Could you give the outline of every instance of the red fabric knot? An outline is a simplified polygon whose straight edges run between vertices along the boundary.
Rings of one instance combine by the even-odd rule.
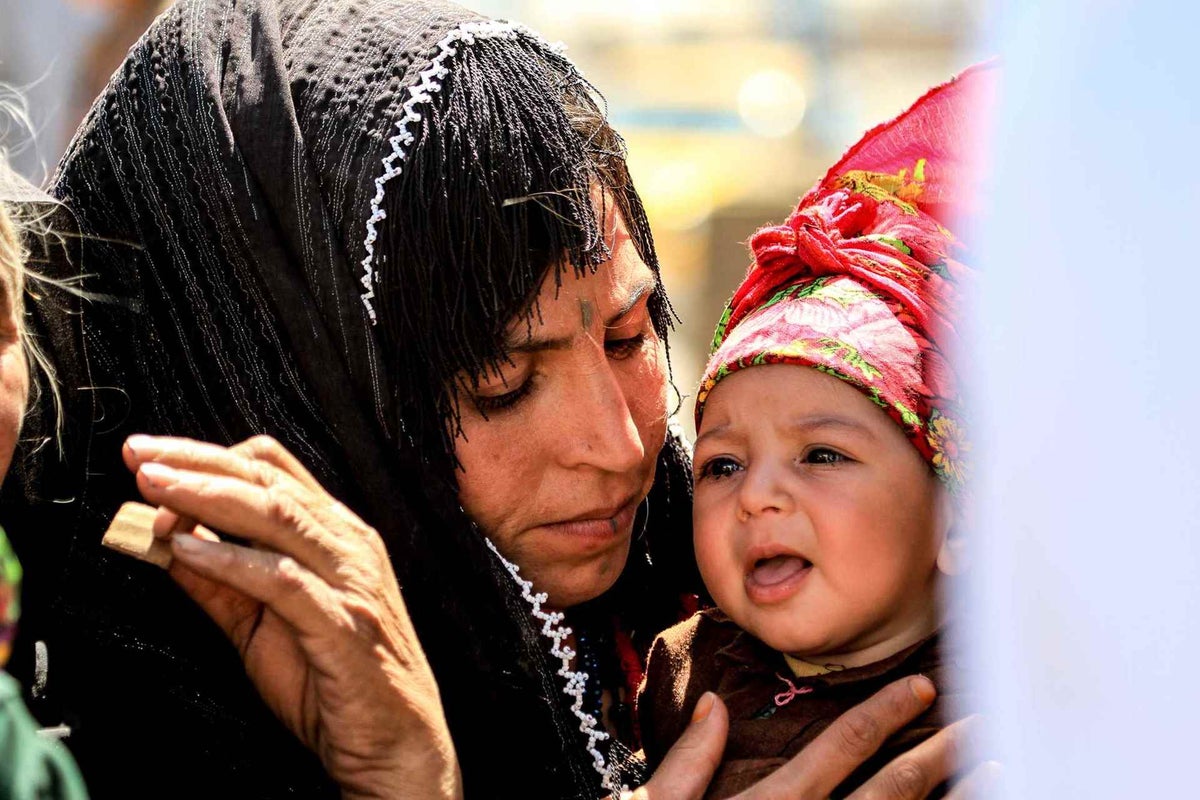
[[[863,241],[858,238],[870,232],[878,217],[879,203],[872,197],[842,189],[830,191],[817,188],[807,194],[784,224],[762,228],[751,237],[749,245],[754,261],[743,283],[731,301],[731,315],[727,330],[731,330],[750,312],[759,307],[775,293],[806,279],[832,275],[858,275],[879,280],[875,262],[864,258]],[[885,280],[884,290],[894,294],[897,287]],[[873,255],[876,248],[868,241],[867,254]],[[912,300],[913,292],[902,292],[904,300]],[[882,252],[890,255],[895,251],[890,248]]]
[[[814,688],[810,686],[800,687],[796,687],[794,683],[789,679],[781,674],[777,673],[776,676],[787,685],[788,689],[775,695],[774,702],[776,707],[781,707],[788,704],[797,696],[812,693]]]
[[[730,331],[747,314],[763,304],[774,293],[806,277],[816,277],[830,272],[830,253],[836,249],[830,236],[823,231],[819,222],[809,224],[803,213],[796,213],[785,224],[761,229],[753,235],[749,243],[754,259],[745,279],[731,300]]]

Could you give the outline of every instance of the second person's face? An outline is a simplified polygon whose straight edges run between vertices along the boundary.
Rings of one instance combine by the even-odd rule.
[[[698,566],[715,603],[738,624],[775,649],[818,662],[857,666],[898,650],[932,633],[937,624],[935,560],[947,530],[939,481],[899,427],[863,393],[840,380],[807,366],[763,365],[742,370],[724,379],[709,395],[695,449],[694,537]]]
[[[516,563],[538,591],[548,592],[551,606],[565,608],[597,597],[614,584],[628,557],[636,510],[651,488],[666,429],[667,370],[665,348],[654,330],[647,302],[658,283],[654,274],[640,258],[619,214],[611,215],[608,228],[613,258],[580,279],[567,271],[559,288],[552,273],[543,282],[533,318],[514,320],[507,331],[511,363],[461,390],[461,434],[457,442],[459,499],[466,511],[506,558]]]

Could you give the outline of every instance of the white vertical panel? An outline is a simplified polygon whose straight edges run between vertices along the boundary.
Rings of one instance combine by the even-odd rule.
[[[979,261],[986,274],[975,342],[983,430],[980,474],[982,520],[973,581],[974,680],[989,720],[991,754],[1006,762],[1005,798],[1200,797],[1200,617],[1200,164],[1200,12],[1191,2],[1010,2],[1000,8],[997,45],[1006,69],[990,218],[985,222]]]

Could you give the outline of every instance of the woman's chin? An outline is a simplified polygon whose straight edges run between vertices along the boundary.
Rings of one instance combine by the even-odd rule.
[[[629,554],[629,540],[626,539],[617,547],[583,563],[568,567],[558,567],[540,580],[536,575],[531,576],[535,591],[546,592],[549,596],[548,604],[553,608],[566,609],[596,599],[614,586],[623,571]]]

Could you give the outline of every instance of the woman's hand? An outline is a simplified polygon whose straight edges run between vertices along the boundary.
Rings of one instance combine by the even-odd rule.
[[[127,440],[123,455],[147,501],[161,507],[153,528],[156,536],[172,538],[171,576],[216,622],[235,645],[254,684],[272,710],[319,757],[346,797],[461,797],[461,779],[435,680],[414,632],[380,536],[326,492],[292,455],[271,438],[258,437],[228,448],[182,439],[137,435]],[[219,541],[212,529],[250,542],[250,547]]]
[[[816,800],[824,798],[882,745],[886,739],[925,710],[935,698],[934,685],[924,677],[911,677],[891,684],[838,719],[784,766],[746,791],[738,794],[734,800]],[[631,800],[700,800],[720,762],[728,729],[728,714],[723,704],[713,693],[706,693],[697,703],[692,722],[668,753],[650,781],[632,794]],[[850,796],[849,800],[921,800],[954,773],[964,736],[974,720],[969,719],[953,724],[887,765]],[[957,787],[947,799],[966,800]]]

